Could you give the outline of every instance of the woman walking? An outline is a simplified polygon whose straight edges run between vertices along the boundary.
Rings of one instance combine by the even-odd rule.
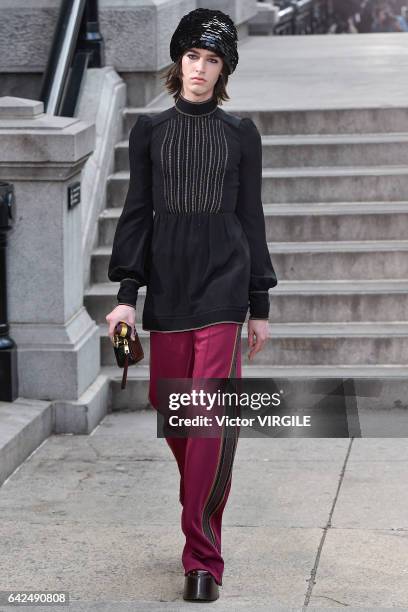
[[[228,99],[226,84],[238,61],[236,28],[229,16],[221,11],[198,8],[182,18],[171,39],[170,54],[173,63],[166,75],[166,87],[175,99],[174,105],[160,113],[139,116],[129,135],[130,182],[124,206],[116,228],[108,275],[110,281],[120,281],[116,307],[107,317],[111,339],[116,322],[123,320],[134,326],[137,295],[140,287],[147,286],[142,318],[143,329],[150,331],[150,375],[149,398],[153,408],[158,408],[157,378],[241,378],[241,332],[249,307],[248,336],[251,360],[263,347],[268,336],[269,289],[278,283],[267,246],[261,191],[262,177],[262,150],[260,134],[251,118],[240,118],[222,110],[218,103]],[[209,437],[165,438],[177,462],[180,475],[179,499],[182,506],[181,525],[186,538],[182,558],[185,574],[183,599],[211,601],[218,598],[224,569],[221,547],[222,516],[229,495],[237,438]]]

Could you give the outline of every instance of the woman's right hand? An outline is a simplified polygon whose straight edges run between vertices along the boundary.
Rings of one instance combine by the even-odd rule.
[[[134,333],[135,325],[136,309],[130,305],[120,304],[113,309],[106,317],[106,321],[107,321],[109,325],[108,334],[113,344],[113,339],[114,331],[115,327],[119,321],[123,321],[129,325],[132,328],[131,337],[134,341],[135,337]]]

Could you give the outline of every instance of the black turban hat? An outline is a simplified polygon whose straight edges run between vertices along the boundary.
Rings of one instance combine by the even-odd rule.
[[[198,8],[185,15],[181,20],[172,37],[170,44],[170,56],[173,62],[176,62],[180,56],[187,50],[191,48],[205,48],[213,51],[222,57],[228,67],[229,75],[235,70],[239,58],[237,50],[237,42],[238,38],[236,28],[232,20],[229,15],[219,10],[202,8]]]

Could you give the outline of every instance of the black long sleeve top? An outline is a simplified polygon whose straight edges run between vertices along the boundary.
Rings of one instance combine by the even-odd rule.
[[[244,323],[249,307],[251,319],[269,319],[269,289],[278,284],[266,241],[265,221],[261,196],[262,176],[262,147],[260,133],[251,118],[240,118],[221,109],[215,97],[202,102],[192,102],[179,95],[173,106],[155,115],[140,114],[129,135],[130,180],[123,210],[117,223],[107,277],[114,282],[121,281],[116,302],[136,306],[138,290],[143,286],[147,287],[142,319],[142,329],[153,331],[183,331],[223,322]]]

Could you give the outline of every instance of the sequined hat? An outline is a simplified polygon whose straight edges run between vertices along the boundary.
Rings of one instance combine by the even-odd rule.
[[[202,8],[198,8],[183,16],[172,37],[170,44],[170,56],[173,62],[176,62],[183,53],[190,48],[204,48],[212,50],[223,58],[228,68],[230,74],[235,70],[239,58],[237,50],[237,42],[238,38],[236,28],[231,18],[225,13],[220,10]]]

